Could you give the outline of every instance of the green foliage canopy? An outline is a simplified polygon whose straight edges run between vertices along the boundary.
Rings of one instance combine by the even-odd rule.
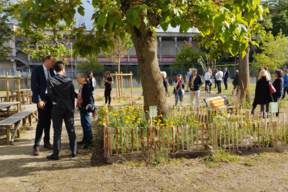
[[[98,57],[94,55],[90,56],[89,56],[84,60],[80,61],[79,65],[78,63],[77,65],[77,69],[79,69],[79,71],[83,73],[87,73],[91,71],[95,74],[99,74],[102,73],[103,69],[103,63],[98,61]]]
[[[271,30],[270,32],[263,36],[261,38],[263,45],[259,48],[263,51],[262,52],[255,55],[255,57],[256,63],[258,67],[266,66],[273,70],[280,68],[282,68],[285,63],[287,63],[288,59],[288,39],[284,36],[280,30],[280,33],[275,37],[273,36]]]
[[[10,15],[8,11],[7,12],[7,7],[9,0],[0,0],[0,38],[0,60],[6,60],[7,58],[7,52],[8,54],[11,50],[11,48],[10,46],[6,46],[5,43],[11,40],[14,33],[9,27],[7,24],[8,20],[9,22],[9,17]]]
[[[93,28],[90,33],[86,34],[84,32],[85,27],[83,26],[73,29],[72,33],[76,35],[78,41],[73,45],[74,51],[74,56],[81,55],[83,58],[90,54],[97,55],[101,50],[107,52],[109,47],[113,47],[114,43],[114,36],[119,34],[120,38],[124,38],[126,33],[131,33],[131,27],[139,30],[139,36],[142,30],[161,26],[165,32],[170,24],[173,27],[180,26],[180,32],[186,32],[192,27],[197,27],[203,36],[208,36],[223,43],[225,48],[233,55],[237,54],[239,50],[245,54],[245,49],[251,41],[251,30],[247,30],[266,12],[260,4],[260,0],[246,0],[224,1],[200,0],[191,0],[193,1],[183,0],[178,1],[172,0],[157,0],[153,1],[149,0],[142,1],[130,0],[92,0],[92,5],[95,9],[95,12],[90,20],[94,21]],[[53,28],[60,20],[64,20],[68,26],[71,24],[75,16],[76,11],[83,16],[85,12],[81,0],[69,0],[65,1],[61,0],[27,0],[25,6],[17,8],[14,12],[22,22],[24,28],[28,28],[33,24],[40,28],[49,27]],[[206,42],[205,48],[213,47],[213,43]],[[258,27],[252,29],[257,31]]]
[[[192,46],[188,46],[182,45],[182,46],[180,50],[177,54],[174,62],[173,63],[173,67],[176,68],[180,68],[183,63],[186,68],[187,66],[187,68],[192,66],[192,63],[196,64],[202,55],[203,58],[204,54],[203,53],[198,51],[194,48]]]

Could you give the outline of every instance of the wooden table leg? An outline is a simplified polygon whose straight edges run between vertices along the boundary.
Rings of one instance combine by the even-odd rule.
[[[10,113],[10,106],[6,108],[7,110],[7,114],[9,117]]]
[[[25,104],[24,93],[25,92],[21,92],[22,98],[22,104]]]
[[[6,126],[6,131],[7,141],[8,145],[11,140],[11,126]]]
[[[32,114],[30,115],[29,116],[29,122],[30,126],[33,126],[32,118]]]

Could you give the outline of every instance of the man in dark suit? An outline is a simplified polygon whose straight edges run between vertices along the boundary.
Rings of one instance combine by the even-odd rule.
[[[57,61],[53,67],[56,72],[55,76],[50,78],[47,83],[48,91],[48,95],[53,103],[52,117],[54,133],[53,148],[53,154],[47,157],[47,159],[54,160],[59,160],[59,152],[61,144],[62,123],[64,119],[64,121],[69,138],[70,144],[70,148],[72,152],[72,157],[75,157],[77,154],[77,143],[74,125],[74,120],[75,98],[75,91],[74,86],[71,79],[65,76],[64,77],[65,69],[65,64],[61,61]]]
[[[47,80],[55,75],[53,68],[52,68],[55,62],[55,58],[53,56],[49,55],[45,58],[44,64],[34,67],[32,72],[31,79],[32,101],[32,102],[37,104],[38,114],[38,118],[39,120],[36,129],[34,148],[33,154],[35,155],[39,155],[39,150],[41,138],[44,130],[44,148],[53,149],[52,145],[50,143],[50,135],[51,117],[51,113],[53,105],[51,100],[50,99],[47,94]]]
[[[224,70],[223,76],[225,88],[226,91],[228,87],[228,84],[227,84],[230,73],[227,69],[227,67],[225,67]]]

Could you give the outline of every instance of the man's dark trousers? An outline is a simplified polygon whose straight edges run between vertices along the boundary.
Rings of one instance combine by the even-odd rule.
[[[225,78],[224,79],[225,90],[227,90],[228,86],[227,84],[228,80],[229,79]]]
[[[51,119],[51,114],[53,106],[51,99],[47,96],[49,95],[45,95],[45,99],[43,100],[45,104],[44,108],[42,109],[39,108],[37,104],[38,115],[38,119],[39,119],[36,129],[36,133],[35,138],[34,148],[38,148],[40,147],[40,143],[43,132],[43,129],[45,134],[44,139],[44,144],[49,143],[50,139],[50,135]]]
[[[64,121],[69,138],[70,146],[70,148],[73,154],[76,154],[77,152],[77,143],[75,131],[74,122],[74,114],[73,112],[69,113],[67,110],[59,108],[56,104],[53,108],[52,113],[52,117],[54,133],[53,148],[53,155],[55,156],[59,156],[59,152],[61,145],[61,139],[62,125],[63,119]]]
[[[216,81],[218,89],[218,93],[221,93],[221,81]]]

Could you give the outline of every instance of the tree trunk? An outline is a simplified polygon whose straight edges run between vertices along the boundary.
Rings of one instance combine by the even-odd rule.
[[[239,80],[238,85],[240,89],[240,101],[242,105],[245,97],[246,101],[246,102],[251,103],[250,92],[250,79],[249,62],[249,50],[250,52],[249,46],[248,46],[245,51],[246,51],[246,55],[242,58],[242,53],[239,53]]]
[[[120,99],[121,97],[122,99],[121,90],[121,84],[120,79],[121,79],[119,75],[118,77],[118,91],[119,95],[118,93]],[[118,73],[120,76],[120,57],[118,57]]]
[[[135,27],[131,27],[131,35],[133,43],[135,48],[138,61],[138,66],[143,90],[144,100],[144,111],[149,110],[149,106],[157,106],[159,113],[166,115],[167,109],[167,104],[166,97],[164,89],[163,80],[160,74],[160,70],[158,62],[157,53],[157,38],[155,32],[153,32],[152,28],[148,28],[144,27],[140,30]]]

